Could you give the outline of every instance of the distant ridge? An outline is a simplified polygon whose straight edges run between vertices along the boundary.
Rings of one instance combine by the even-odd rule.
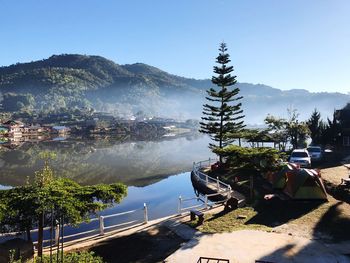
[[[108,111],[120,116],[129,116],[139,111],[152,115],[165,116],[179,118],[200,118],[205,95],[205,90],[212,86],[210,79],[201,80],[186,78],[174,75],[152,66],[142,63],[120,65],[101,56],[91,56],[75,54],[64,54],[62,55],[53,55],[47,59],[25,63],[19,63],[9,66],[0,67],[0,90],[1,94],[24,95],[31,95],[34,99],[31,108],[48,111],[63,108],[92,106],[98,110]],[[299,109],[301,119],[307,119],[314,108],[318,108],[324,117],[332,115],[333,110],[344,106],[350,99],[349,95],[338,93],[312,93],[306,90],[298,89],[284,91],[261,84],[237,83],[244,97],[243,104],[247,123],[262,123],[265,116],[271,114],[282,116],[286,114],[286,109],[290,107]]]

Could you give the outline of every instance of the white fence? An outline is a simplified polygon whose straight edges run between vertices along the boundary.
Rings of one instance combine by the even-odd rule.
[[[206,160],[193,163],[193,169],[192,171],[195,175],[201,182],[207,186],[209,185],[213,186],[210,188],[216,188],[216,193],[209,194],[205,194],[203,200],[201,197],[185,198],[179,196],[178,203],[178,214],[181,214],[195,208],[203,208],[207,209],[211,206],[216,204],[220,204],[226,202],[231,196],[232,190],[231,186],[219,180],[219,177],[215,178],[211,177],[207,174],[202,172],[200,168],[207,168],[218,161],[214,158],[210,158]],[[227,197],[223,200],[215,202],[209,201],[210,197],[218,196],[219,195],[223,195]],[[188,206],[183,205],[188,202],[193,202],[194,200],[203,202],[200,204],[192,205]]]
[[[232,192],[231,186],[221,181],[220,181],[218,177],[214,178],[209,176],[208,174],[201,172],[201,168],[205,168],[209,167],[213,164],[217,162],[217,161],[218,160],[209,158],[208,160],[201,161],[196,163],[195,161],[193,164],[193,172],[197,177],[200,180],[207,185],[210,184],[215,183],[218,192],[223,191],[227,191],[230,189]]]
[[[53,241],[54,240],[55,245],[63,239],[65,240],[69,239],[73,240],[77,237],[88,237],[100,235],[103,236],[107,231],[116,229],[121,228],[134,226],[137,224],[146,224],[148,221],[148,208],[145,202],[142,208],[128,211],[119,213],[102,216],[102,215],[95,218],[91,218],[87,225],[93,222],[98,221],[98,228],[96,228],[89,230],[68,235],[64,235],[63,237],[59,235],[60,230],[58,224],[54,230],[54,236],[52,240],[51,239],[47,239],[43,241],[44,245]],[[120,217],[118,216],[128,215],[139,212],[143,210],[143,218],[140,220],[133,220],[107,226],[105,226],[105,220],[109,218]],[[46,230],[51,230],[49,226],[43,229]],[[30,232],[36,232],[39,230],[35,229]],[[65,228],[69,227],[69,225],[64,225]],[[34,244],[37,244],[37,241],[35,241]]]

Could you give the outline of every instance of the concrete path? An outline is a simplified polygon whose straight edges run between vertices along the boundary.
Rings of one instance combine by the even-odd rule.
[[[182,223],[183,220],[170,219],[166,221],[161,224],[165,226],[173,232],[178,236],[187,241],[188,241],[194,238],[198,238],[204,234],[200,232],[189,226]],[[189,217],[187,216],[183,217],[185,218]]]
[[[320,263],[329,262],[339,263],[350,262],[350,258],[343,255],[350,253],[350,242],[339,244],[333,244],[325,245],[319,242],[305,238],[293,236],[286,234],[270,233],[261,231],[245,230],[230,233],[214,234],[204,234],[182,223],[189,220],[189,214],[179,216],[171,216],[148,222],[148,224],[143,224],[127,229],[110,232],[103,236],[94,236],[77,241],[65,242],[65,251],[80,249],[87,247],[119,237],[126,236],[142,231],[147,231],[147,229],[161,225],[165,226],[187,242],[179,249],[167,258],[164,262],[180,263],[189,262],[197,262],[200,256],[207,257],[222,258],[229,259],[231,263],[248,263],[258,260],[277,263],[292,262]],[[211,210],[213,213],[221,211],[223,207],[216,207]]]
[[[350,258],[341,254],[337,247],[333,246],[326,246],[314,240],[299,237],[291,236],[287,234],[270,233],[261,231],[247,230],[243,230],[230,233],[214,234],[196,235],[188,242],[165,260],[165,262],[177,263],[190,262],[197,262],[200,257],[208,257],[229,259],[231,263],[253,263],[257,260],[280,263],[289,262],[318,263],[339,262],[350,262]],[[350,243],[345,248],[343,243],[342,248],[350,252]]]

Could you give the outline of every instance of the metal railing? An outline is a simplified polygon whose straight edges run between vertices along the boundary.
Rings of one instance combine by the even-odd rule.
[[[193,170],[192,168],[193,173],[197,176],[197,178],[203,182],[207,185],[211,183],[217,184],[216,185],[216,187],[218,191],[222,191],[221,187],[222,188],[224,188],[223,191],[226,191],[228,187],[229,188],[232,190],[230,185],[220,181],[218,177],[214,178],[205,173],[204,173],[199,169],[209,167],[214,163],[212,162],[217,162],[217,160],[212,158],[207,159],[209,160],[200,161],[196,163],[195,161],[193,164]]]
[[[214,206],[215,205],[221,204],[227,201],[231,196],[230,195],[230,191],[232,190],[228,190],[226,194],[228,195],[225,199],[218,201],[210,201],[210,197],[218,196],[223,194],[221,191],[220,193],[206,194],[204,196],[204,200],[200,197],[186,198],[181,197],[183,196],[179,196],[178,201],[178,214],[180,215],[185,212],[189,212],[191,209],[198,208],[208,209]],[[201,204],[194,205],[183,207],[184,203],[189,201],[193,201],[194,200],[200,201],[203,203]]]
[[[189,212],[189,210],[196,208],[203,208],[207,209],[212,206],[226,202],[227,200],[231,198],[232,189],[231,186],[219,180],[219,178],[214,178],[205,173],[201,171],[201,168],[205,168],[210,167],[213,163],[217,161],[216,159],[210,158],[206,160],[193,163],[193,169],[192,171],[199,180],[207,186],[212,184],[212,188],[216,188],[216,193],[209,194],[205,194],[203,199],[200,197],[184,198],[181,196],[179,196],[178,201],[178,214],[182,214],[184,212]],[[227,197],[222,200],[218,201],[214,202],[215,201],[209,201],[210,197],[218,196],[223,195]],[[188,206],[184,206],[184,203],[195,200],[203,202],[200,204],[192,205]]]
[[[204,200],[199,197],[187,198],[183,198],[180,196],[179,195],[178,202],[178,213],[179,215],[183,213],[184,212],[189,211],[191,209],[202,207],[204,206],[205,200]],[[203,202],[202,203],[202,204],[193,205],[185,207],[183,207],[183,203],[185,202],[192,201],[194,200]]]
[[[214,258],[208,257],[200,257],[197,262],[198,263],[207,263],[211,262],[216,263],[214,262],[218,263],[223,262],[229,263],[229,259]]]
[[[103,216],[101,215],[95,218],[91,218],[88,223],[89,224],[95,221],[99,221],[98,228],[93,229],[68,235],[60,236],[59,233],[59,225],[55,226],[54,233],[55,233],[53,238],[55,245],[62,240],[71,239],[70,241],[74,240],[78,236],[90,237],[94,236],[99,235],[103,236],[109,230],[131,226],[136,225],[136,223],[141,224],[141,223],[146,224],[148,223],[148,208],[145,202],[142,208],[128,211],[114,214],[107,215]],[[107,226],[105,226],[105,221],[106,219],[135,213],[142,210],[143,210],[143,216],[142,220],[133,220]],[[43,240],[44,245],[52,241],[49,239]],[[44,230],[50,230],[50,227],[45,227]],[[38,228],[31,231],[34,232],[38,232]],[[64,227],[69,227],[69,224],[65,224]],[[37,244],[36,240],[33,244]]]

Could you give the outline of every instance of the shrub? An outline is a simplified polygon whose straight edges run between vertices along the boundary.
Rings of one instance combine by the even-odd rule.
[[[100,257],[94,254],[94,252],[83,251],[81,252],[77,252],[65,253],[64,256],[63,261],[62,261],[60,253],[57,262],[57,254],[53,254],[52,259],[52,263],[66,262],[73,263],[104,263],[103,259]],[[42,259],[37,257],[35,260],[36,263],[49,263],[50,261],[50,256],[46,255],[44,255]],[[13,252],[10,256],[10,263],[24,263],[27,262],[20,259],[18,260],[13,259],[15,258]],[[32,260],[27,261],[32,263]]]
[[[222,156],[226,159],[226,163],[230,168],[239,169],[246,169],[253,170],[257,172],[265,172],[269,171],[278,170],[281,164],[281,160],[285,160],[285,154],[280,152],[275,149],[271,148],[247,148],[241,147],[234,145],[230,145],[222,149],[217,148],[213,151],[217,154]]]

